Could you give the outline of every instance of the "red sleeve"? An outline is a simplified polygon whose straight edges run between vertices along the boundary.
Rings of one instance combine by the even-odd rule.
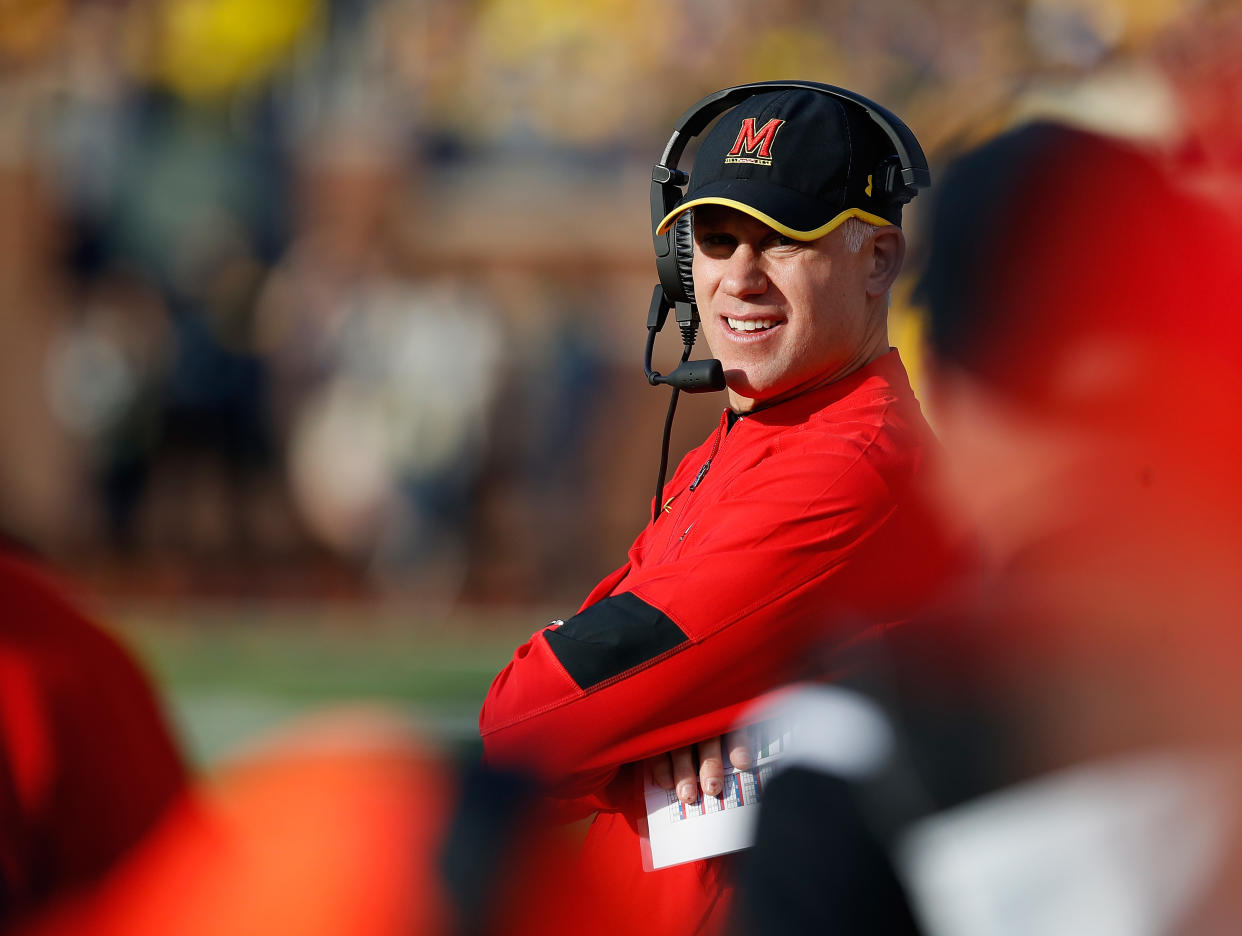
[[[4,814],[0,842],[0,879],[8,892],[4,916],[34,905],[99,876],[154,825],[186,784],[186,771],[146,678],[119,644],[62,597],[59,587],[40,572],[10,556],[0,555],[0,728],[0,813]]]
[[[742,472],[688,530],[669,537],[657,523],[639,538],[628,571],[612,593],[568,620],[537,632],[493,682],[481,714],[481,731],[488,760],[531,768],[566,796],[590,792],[622,765],[726,731],[749,700],[793,676],[796,665],[827,640],[846,638],[863,624],[900,618],[925,595],[934,578],[935,552],[921,531],[926,522],[863,458],[794,452],[773,454],[758,469]]]

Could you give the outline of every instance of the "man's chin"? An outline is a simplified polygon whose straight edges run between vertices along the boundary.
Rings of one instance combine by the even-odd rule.
[[[724,371],[726,387],[733,393],[751,398],[757,393],[756,387],[752,384],[744,370],[738,369],[729,369]]]
[[[774,397],[775,393],[773,388],[755,385],[748,377],[744,370],[725,370],[725,381],[729,392],[731,403],[734,409],[741,412],[751,409]]]

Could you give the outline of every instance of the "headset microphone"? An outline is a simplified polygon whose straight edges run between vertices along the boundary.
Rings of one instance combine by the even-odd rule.
[[[681,364],[667,376],[662,376],[654,372],[649,378],[653,384],[666,384],[683,391],[692,393],[723,390],[726,385],[721,361],[714,359],[707,359],[698,361],[688,361]]]
[[[662,286],[657,285],[653,291],[648,321],[648,338],[644,355],[644,370],[650,385],[670,385],[676,390],[695,393],[721,390],[725,388],[725,379],[721,362],[714,359],[688,361],[687,357],[693,345],[697,328],[697,314],[690,303],[676,302],[677,317],[683,338],[684,351],[681,364],[668,375],[663,375],[652,369],[651,360],[656,335],[662,328],[669,310],[669,302]]]
[[[654,287],[648,317],[648,334],[644,355],[644,370],[650,385],[668,385],[673,388],[665,421],[655,498],[653,503],[652,522],[657,520],[661,509],[672,424],[680,390],[692,393],[723,390],[726,385],[721,361],[714,359],[688,362],[699,324],[697,310],[692,302],[676,301],[676,315],[683,340],[683,351],[679,365],[667,376],[653,370],[651,362],[656,336],[665,324],[670,307],[670,301],[663,285],[658,284]]]

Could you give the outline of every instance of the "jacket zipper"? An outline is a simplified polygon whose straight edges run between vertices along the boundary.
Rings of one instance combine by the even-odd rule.
[[[695,491],[707,474],[719,450],[723,438],[728,416],[728,410],[724,410],[722,414],[713,446],[706,460],[689,486],[690,491]]]

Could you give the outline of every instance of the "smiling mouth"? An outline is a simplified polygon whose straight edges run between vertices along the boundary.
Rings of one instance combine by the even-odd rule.
[[[745,320],[728,317],[726,317],[726,321],[731,331],[738,333],[751,333],[769,330],[780,323],[776,320]]]

